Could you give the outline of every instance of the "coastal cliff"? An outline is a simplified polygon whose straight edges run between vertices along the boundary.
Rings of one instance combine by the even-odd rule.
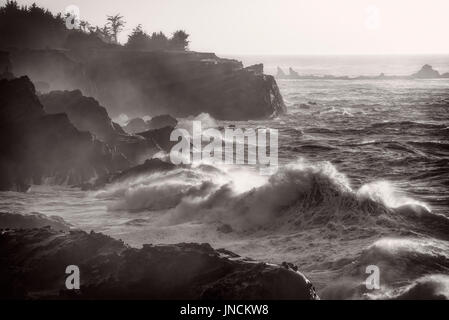
[[[263,65],[258,65],[244,68],[240,61],[218,58],[216,54],[180,51],[135,51],[127,49],[91,49],[88,54],[67,50],[39,50],[23,49],[11,51],[11,62],[16,75],[28,75],[33,82],[45,83],[49,85],[48,90],[73,90],[80,89],[83,94],[97,99],[102,105],[107,106],[109,114],[114,117],[124,113],[131,117],[147,115],[153,116],[167,114],[176,117],[185,117],[205,112],[217,119],[236,120],[258,119],[285,112],[285,106],[273,76],[263,74]]]

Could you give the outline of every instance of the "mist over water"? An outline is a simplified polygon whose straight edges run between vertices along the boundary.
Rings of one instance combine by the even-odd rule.
[[[88,192],[65,187],[33,186],[27,194],[8,192],[0,193],[0,211],[17,212],[35,212],[61,216],[76,227],[104,232],[137,247],[145,243],[208,242],[215,247],[224,247],[244,256],[279,263],[286,261],[295,263],[312,280],[322,298],[387,298],[404,297],[431,298],[448,297],[449,253],[449,109],[449,79],[430,80],[277,80],[289,113],[274,119],[243,122],[222,122],[201,114],[201,119],[207,119],[208,126],[226,126],[232,124],[244,128],[268,127],[279,130],[279,170],[271,176],[259,176],[257,168],[200,164],[135,177],[108,186],[101,190]],[[382,72],[399,75],[415,72],[426,62],[442,73],[449,71],[449,56],[437,56],[391,60],[380,57],[371,64],[353,57],[329,58],[289,58],[284,60],[268,61],[264,69],[270,74],[276,66],[292,67],[301,74],[376,75]],[[368,291],[364,284],[367,265],[377,265],[380,270],[381,290]],[[192,119],[180,120],[181,127],[188,127]],[[249,57],[238,57],[247,63]]]

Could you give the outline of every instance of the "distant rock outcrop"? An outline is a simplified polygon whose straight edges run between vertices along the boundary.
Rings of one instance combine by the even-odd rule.
[[[277,72],[276,77],[278,78],[282,78],[280,79],[286,78],[286,75],[284,71],[279,67],[277,67]]]
[[[12,190],[23,191],[27,190],[30,184],[41,184],[45,178],[56,184],[75,185],[98,176],[128,167],[130,163],[122,154],[115,151],[101,141],[97,140],[88,132],[82,132],[75,128],[65,113],[51,114],[46,114],[35,92],[34,86],[26,76],[10,80],[0,80],[0,190]]]
[[[294,69],[290,67],[289,70],[289,78],[296,78],[300,75],[294,70],[292,70]]]
[[[67,233],[46,228],[37,229],[13,230],[5,231],[0,234],[0,271],[2,275],[0,282],[0,299],[19,299],[221,299],[282,299],[317,299],[313,286],[304,276],[288,264],[279,265],[267,264],[245,259],[225,250],[215,250],[208,244],[183,243],[168,245],[145,245],[140,249],[129,247],[122,242],[98,233],[73,230]],[[79,267],[82,277],[80,290],[66,290],[65,283],[66,275],[65,270],[68,265],[75,265]]]
[[[440,76],[439,72],[433,69],[430,65],[426,64],[416,73],[412,74],[412,77],[417,78],[424,79],[439,78]]]
[[[175,127],[179,123],[176,119],[169,115],[160,115],[152,118],[148,121],[147,122],[148,127],[147,129],[149,130],[154,129],[158,129],[169,126],[171,127]]]
[[[144,131],[148,130],[148,124],[141,118],[133,118],[125,125],[123,129],[128,133],[133,134]]]
[[[449,78],[449,73],[447,73],[440,75],[438,71],[434,70],[430,65],[426,64],[417,72],[411,75],[406,76],[398,75],[386,75],[385,73],[381,73],[377,76],[366,76],[362,75],[354,77],[344,76],[326,75],[301,75],[299,74],[291,68],[289,68],[289,73],[290,74],[286,75],[279,66],[276,77],[279,79],[291,79],[314,80],[384,80],[407,79],[428,79],[445,78]]]
[[[242,120],[265,118],[285,111],[285,106],[272,76],[261,74],[262,65],[245,68],[238,61],[218,58],[215,54],[206,53],[170,51],[152,52],[112,49],[91,50],[81,55],[74,51],[40,50],[24,50],[11,51],[11,63],[17,75],[27,75],[34,81],[43,81],[49,83],[51,90],[60,89],[70,90],[79,89],[86,95],[94,97],[103,105],[107,106],[109,114],[114,117],[123,113],[134,115],[151,114],[169,114],[175,117],[195,116],[204,112],[217,119]],[[273,94],[281,98],[270,99]]]

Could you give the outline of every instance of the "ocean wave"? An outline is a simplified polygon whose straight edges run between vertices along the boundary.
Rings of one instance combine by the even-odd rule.
[[[311,163],[299,158],[298,160],[283,167],[270,177],[260,176],[257,171],[246,168],[224,167],[216,168],[210,165],[183,166],[167,172],[160,172],[139,176],[107,186],[104,190],[97,192],[96,196],[115,199],[114,205],[109,206],[109,210],[148,211],[165,210],[160,219],[160,223],[171,225],[193,221],[217,222],[231,225],[234,230],[243,230],[255,228],[289,228],[294,230],[317,227],[324,227],[328,224],[363,226],[382,225],[386,217],[391,220],[402,218],[424,212],[431,215],[431,209],[425,204],[401,194],[388,181],[378,181],[366,184],[357,190],[353,190],[347,177],[328,162]],[[379,221],[378,216],[384,216]]]
[[[340,276],[337,281],[323,289],[321,296],[328,299],[410,299],[414,298],[425,299],[432,299],[436,297],[447,298],[449,293],[448,286],[449,254],[448,242],[429,238],[414,238],[410,237],[400,238],[385,237],[376,241],[360,253],[358,258],[344,266],[340,271]],[[376,266],[379,272],[379,288],[374,290],[368,289],[365,283],[366,279],[369,275],[366,271],[368,266]]]

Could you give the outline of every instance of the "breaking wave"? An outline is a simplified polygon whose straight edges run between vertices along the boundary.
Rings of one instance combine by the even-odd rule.
[[[196,220],[230,224],[235,230],[261,227],[282,228],[302,228],[321,227],[329,223],[337,223],[355,225],[379,224],[378,217],[385,219],[394,219],[395,210],[402,215],[410,215],[410,212],[431,214],[431,209],[425,204],[397,192],[393,185],[386,181],[378,181],[366,184],[354,191],[351,187],[348,178],[329,162],[312,163],[300,159],[281,168],[274,174],[268,177],[260,176],[257,172],[247,168],[223,167],[219,169],[211,165],[204,164],[179,167],[170,171],[137,176],[113,184],[98,192],[96,196],[100,198],[114,198],[114,203],[108,210],[149,211],[164,211],[159,222],[167,224],[177,224]]]

